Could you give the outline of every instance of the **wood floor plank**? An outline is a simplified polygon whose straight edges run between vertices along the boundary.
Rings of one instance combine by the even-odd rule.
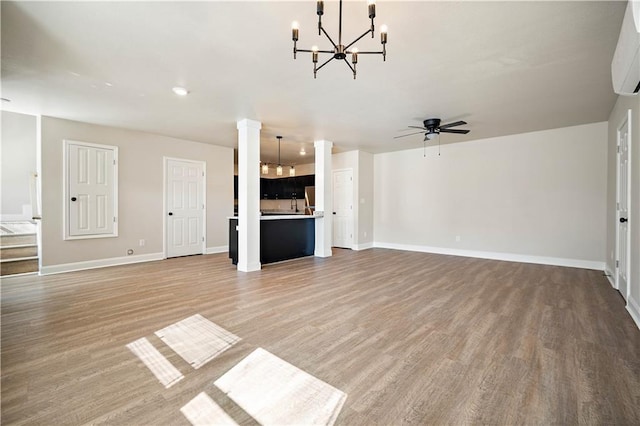
[[[225,254],[198,256],[47,276],[23,276],[2,279],[1,322],[1,424],[188,424],[180,409],[203,391],[241,426],[256,423],[212,383],[259,346],[349,395],[335,424],[363,425],[434,424],[640,424],[640,332],[624,308],[623,300],[599,271],[377,249],[354,251],[334,249],[334,256],[326,259],[308,258],[266,266],[260,272],[238,273]],[[197,313],[243,339],[196,371],[153,333]],[[166,390],[125,345],[145,337],[185,378]]]

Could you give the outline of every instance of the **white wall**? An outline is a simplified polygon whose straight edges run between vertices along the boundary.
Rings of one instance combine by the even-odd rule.
[[[611,112],[608,124],[608,167],[607,190],[607,218],[606,222],[607,238],[607,269],[610,275],[614,275],[616,271],[614,255],[615,251],[617,220],[616,208],[617,156],[616,152],[617,142],[617,130],[626,115],[628,110],[632,111],[631,126],[631,156],[630,160],[631,178],[631,196],[630,200],[629,223],[631,249],[630,254],[631,260],[630,265],[628,309],[640,328],[640,96],[620,96]]]
[[[374,230],[376,246],[460,254],[472,256],[557,264],[604,269],[606,234],[607,122],[473,141],[442,146],[442,156],[437,156],[437,146],[428,148],[424,158],[422,148],[374,155]]]
[[[31,220],[30,180],[31,174],[36,172],[37,118],[34,116],[2,111],[1,116],[1,190],[1,214],[2,220]]]
[[[162,257],[163,247],[163,156],[205,161],[207,173],[207,232],[206,237],[207,247],[213,250],[225,250],[228,245],[228,228],[227,217],[233,215],[233,149],[172,138],[153,134],[46,117],[42,117],[41,125],[42,179],[42,269],[43,273],[93,266],[103,263],[132,261],[126,257],[127,249],[132,248],[139,260]],[[119,146],[119,236],[115,238],[63,241],[63,143],[64,139]],[[145,239],[145,246],[139,246],[139,239]]]

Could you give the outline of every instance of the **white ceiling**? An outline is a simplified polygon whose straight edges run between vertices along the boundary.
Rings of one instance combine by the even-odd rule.
[[[299,48],[329,48],[329,42],[318,36],[314,2],[2,2],[2,85],[3,109],[140,130],[218,145],[237,146],[236,121],[245,117],[262,121],[262,158],[267,161],[277,160],[277,134],[283,135],[282,149],[283,163],[305,163],[313,156],[301,160],[297,153],[302,146],[312,155],[314,139],[332,140],[339,151],[358,149],[376,153],[423,146],[421,134],[395,140],[406,128],[430,117],[469,122],[470,135],[441,135],[442,144],[607,120],[616,98],[611,88],[610,67],[626,3],[609,1],[531,2],[407,2],[378,0],[376,25],[389,25],[388,61],[378,56],[361,55],[355,82],[345,63],[332,61],[313,78],[311,56],[302,53],[293,61],[290,22],[300,21]],[[349,42],[368,28],[366,1],[352,1],[344,3],[343,35]],[[324,23],[329,34],[337,39],[338,1],[325,2]],[[360,50],[379,50],[379,36],[356,43]],[[180,99],[170,89],[179,84],[192,92]]]

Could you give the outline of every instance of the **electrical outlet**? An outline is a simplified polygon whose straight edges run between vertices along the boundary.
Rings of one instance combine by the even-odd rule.
[[[140,239],[139,242],[139,246],[141,247],[145,246],[145,241],[144,239]]]

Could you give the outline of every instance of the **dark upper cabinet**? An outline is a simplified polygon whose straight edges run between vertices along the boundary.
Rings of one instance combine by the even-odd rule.
[[[238,176],[236,175],[234,175],[234,199],[238,200]]]
[[[314,175],[310,175],[306,176],[287,177],[271,179],[265,178],[260,178],[260,199],[290,199],[295,198],[300,199],[304,199],[304,188],[307,186],[314,186],[315,179]]]
[[[260,199],[268,199],[268,195],[267,180],[269,179],[261,178],[260,179]]]

